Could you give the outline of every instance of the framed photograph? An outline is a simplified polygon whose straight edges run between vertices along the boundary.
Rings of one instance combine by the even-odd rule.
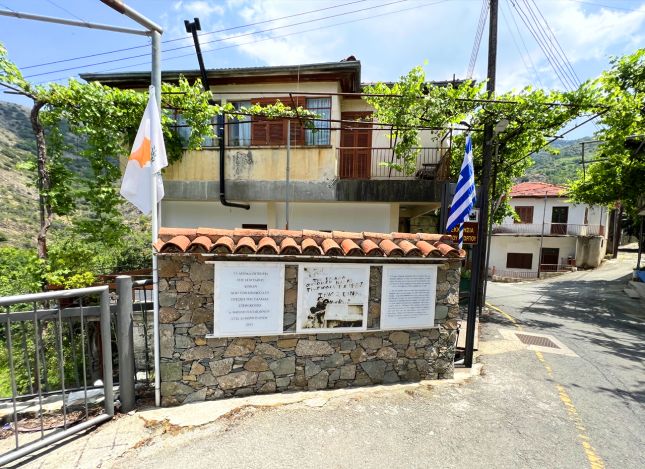
[[[325,264],[309,264],[299,264],[298,291],[298,306],[296,332],[301,333],[312,333],[365,331],[367,327],[367,318],[369,291],[369,279],[370,269],[369,265]]]
[[[284,263],[216,262],[214,276],[214,328],[213,337],[276,335],[283,334],[284,302]]]

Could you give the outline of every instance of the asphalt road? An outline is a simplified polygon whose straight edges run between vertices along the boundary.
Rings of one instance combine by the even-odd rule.
[[[297,402],[254,403],[253,398],[243,398],[233,411],[217,412],[216,407],[238,401],[198,403],[171,409],[156,409],[122,417],[48,454],[18,463],[17,467],[131,467],[322,468],[573,468],[645,468],[645,417],[643,409],[643,349],[645,311],[642,304],[624,297],[621,290],[632,263],[625,261],[611,261],[598,271],[569,274],[554,280],[517,284],[495,284],[489,287],[489,300],[505,313],[489,312],[482,318],[479,361],[483,366],[481,375],[457,384],[422,383],[417,385],[371,388],[348,395],[325,391],[308,394]],[[577,356],[533,352],[508,335],[521,328],[525,332],[548,333],[571,349]]]

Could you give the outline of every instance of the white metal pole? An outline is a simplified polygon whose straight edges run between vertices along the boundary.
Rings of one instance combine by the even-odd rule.
[[[153,331],[155,378],[155,404],[158,408],[161,404],[160,385],[160,348],[159,325],[159,307],[158,268],[157,257],[153,248],[152,259],[153,281]],[[152,31],[152,65],[151,80],[155,96],[160,117],[161,117],[161,48],[160,33],[156,31]],[[152,173],[152,188],[151,192],[152,202],[152,244],[156,242],[158,235],[158,220],[160,209],[157,204],[157,179],[162,175]]]

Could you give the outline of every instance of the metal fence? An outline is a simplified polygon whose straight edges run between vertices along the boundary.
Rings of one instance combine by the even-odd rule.
[[[569,272],[574,270],[573,266],[568,264],[540,264],[540,271],[534,270],[516,270],[489,268],[488,275],[492,280],[507,279],[539,279],[541,274]]]
[[[131,277],[121,276],[111,285],[0,298],[2,329],[0,333],[0,412],[3,426],[0,438],[0,466],[57,442],[71,435],[111,419],[114,414],[114,392],[118,391],[122,411],[134,409],[136,392],[140,397],[151,391],[153,358],[149,345],[152,341],[152,323],[151,280],[132,281]],[[8,438],[15,439],[12,450],[8,445]],[[117,377],[119,388],[114,388],[113,377]]]
[[[580,236],[604,236],[606,228],[602,225],[584,225],[561,223],[509,223],[507,224],[497,224],[492,226],[492,234],[515,234],[540,236],[543,232],[545,236],[561,235]]]
[[[108,285],[78,289],[31,294],[0,298],[0,307],[5,308],[1,318],[4,325],[4,346],[9,377],[3,375],[3,382],[7,378],[11,388],[10,410],[3,414],[11,416],[10,431],[14,432],[14,449],[0,456],[0,466],[4,465],[86,429],[111,419],[114,414],[110,304]],[[90,318],[99,319],[98,334],[102,352],[100,357],[102,380],[98,387],[88,382],[88,363],[91,356],[92,341],[88,339]],[[36,417],[25,423],[40,433],[25,444],[20,442],[19,414],[29,415],[28,410]],[[62,421],[46,419],[46,405],[55,400],[50,396],[61,396]],[[67,362],[71,359],[75,364],[78,358],[66,356],[66,350],[74,350],[74,355],[80,355],[81,369],[70,370]],[[92,396],[103,394],[103,413],[99,414],[91,404]],[[69,405],[73,398],[81,411],[71,416],[73,406]],[[19,382],[18,378],[24,379],[25,373],[29,383]],[[22,350],[16,354],[16,347]],[[2,430],[8,430],[6,424]]]

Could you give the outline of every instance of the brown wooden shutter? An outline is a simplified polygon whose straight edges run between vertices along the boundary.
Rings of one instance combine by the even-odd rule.
[[[515,223],[529,224],[533,223],[534,207],[532,206],[517,206],[514,208],[520,219],[519,221],[515,221]]]
[[[507,257],[506,268],[529,269],[529,271],[532,267],[532,253],[507,253]]]

